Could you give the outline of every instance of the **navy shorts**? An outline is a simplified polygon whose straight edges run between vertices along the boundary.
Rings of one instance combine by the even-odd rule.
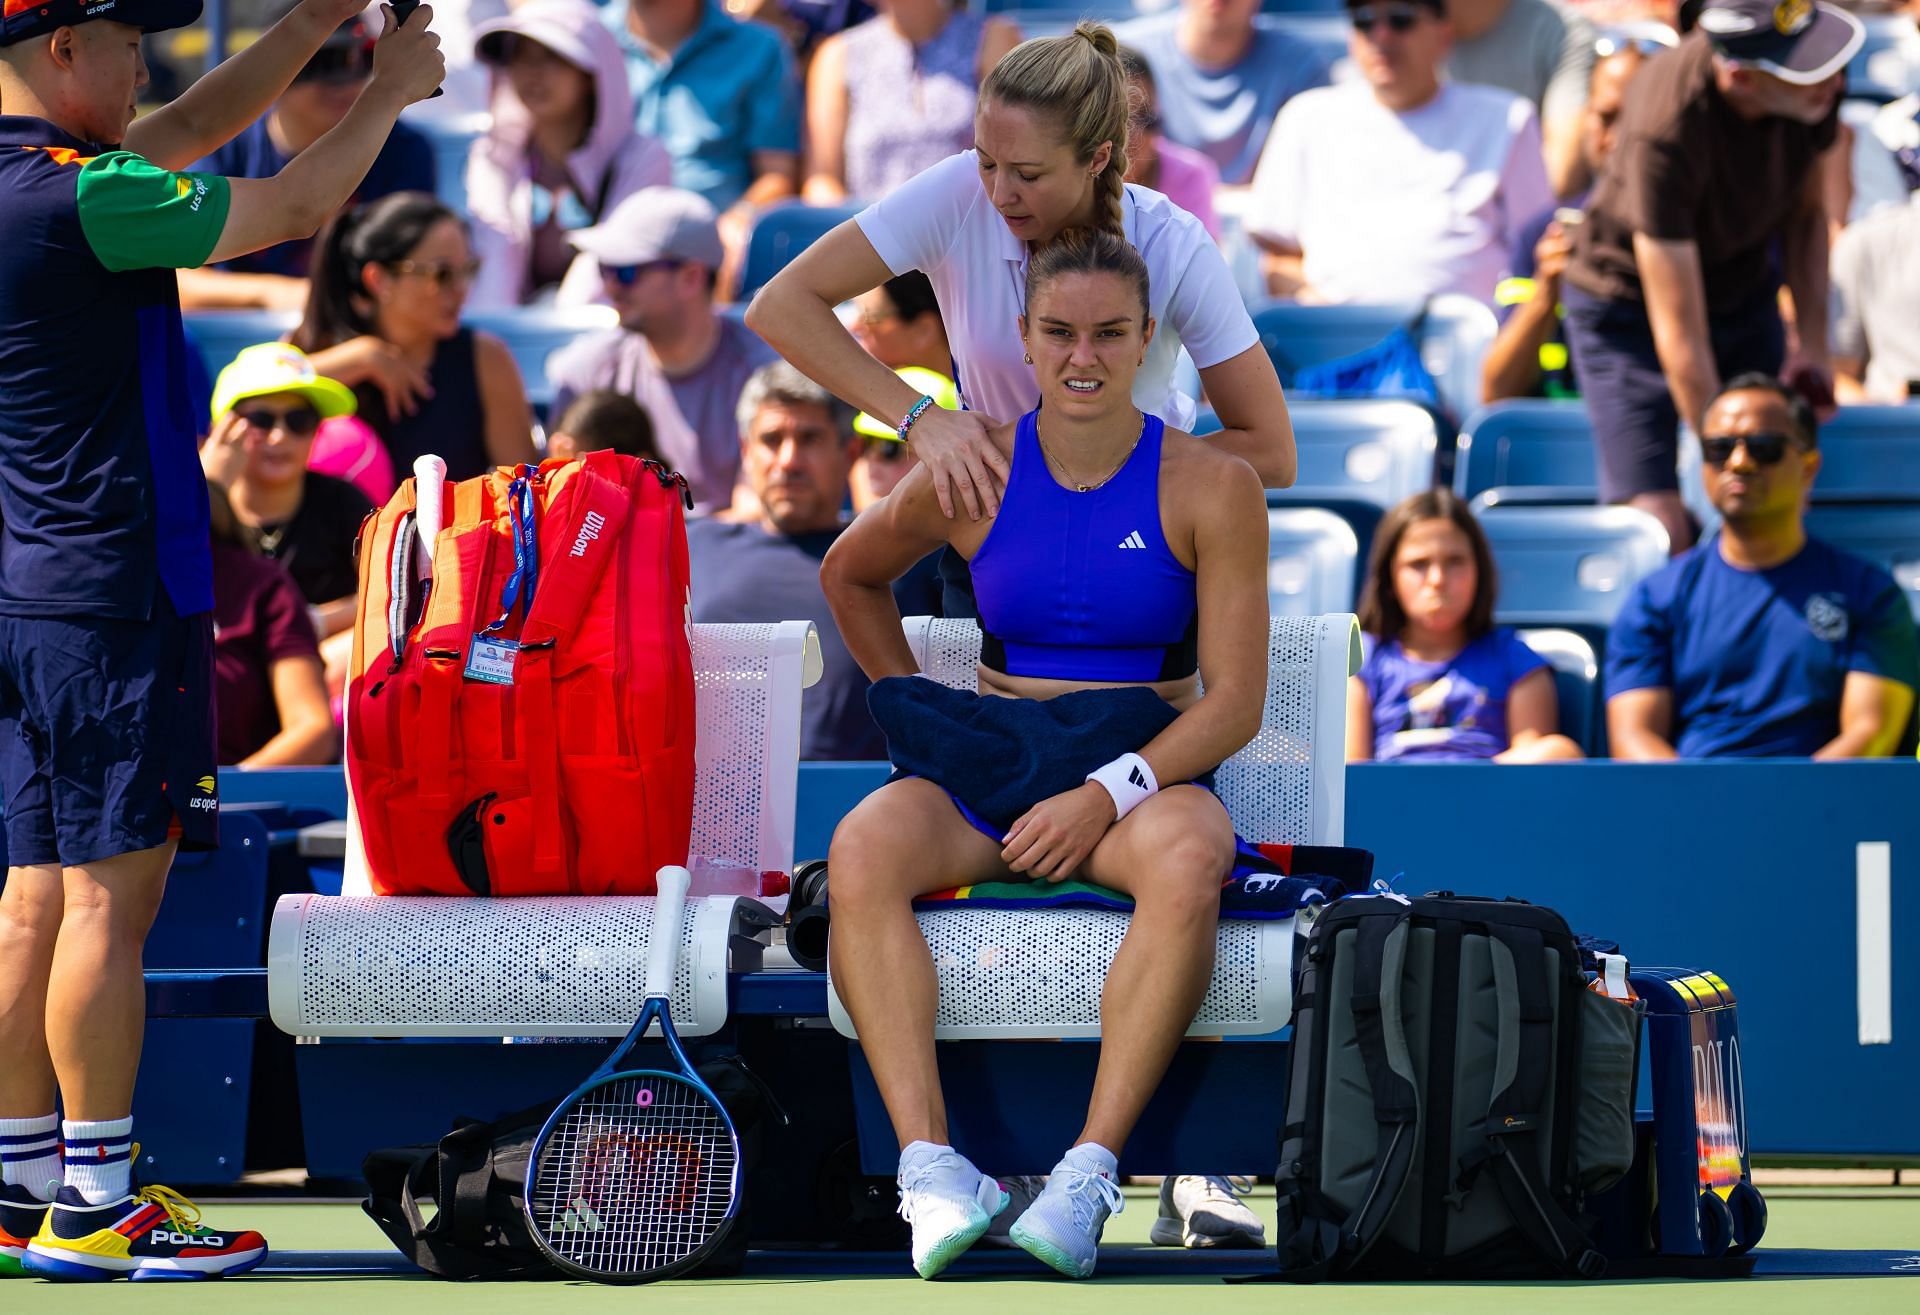
[[[1639,493],[1677,490],[1678,412],[1658,357],[1644,304],[1602,300],[1572,286],[1564,286],[1565,329],[1594,432],[1601,501],[1622,502]],[[1768,287],[1735,311],[1709,316],[1709,332],[1716,365],[1722,381],[1752,370],[1777,375],[1784,358],[1784,334],[1775,291]]]
[[[147,849],[177,837],[183,850],[213,849],[219,842],[211,613],[179,618],[161,588],[150,620],[0,616],[0,802],[4,803],[8,863],[79,865]]]

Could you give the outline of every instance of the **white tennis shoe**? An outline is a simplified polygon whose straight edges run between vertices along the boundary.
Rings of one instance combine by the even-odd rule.
[[[1046,1180],[1043,1175],[999,1177],[996,1181],[1009,1198],[1009,1205],[994,1218],[988,1230],[980,1240],[982,1245],[1010,1249],[1016,1247],[1009,1236],[1012,1225],[1025,1211],[1044,1189]]]
[[[1123,1209],[1123,1197],[1115,1180],[1117,1167],[1111,1154],[1089,1144],[1070,1149],[1048,1177],[1046,1187],[1010,1229],[1010,1240],[1058,1272],[1070,1278],[1090,1278],[1095,1268],[1098,1246],[1106,1220]]]
[[[1165,1178],[1160,1189],[1158,1215],[1149,1234],[1154,1245],[1193,1248],[1259,1249],[1267,1246],[1264,1225],[1240,1199],[1251,1191],[1251,1183],[1217,1175],[1185,1175]]]
[[[1005,1208],[1009,1198],[994,1179],[981,1173],[973,1164],[950,1147],[915,1141],[901,1152],[899,1167],[900,1215],[911,1225],[913,1266],[921,1278],[934,1278],[985,1234],[995,1216]]]

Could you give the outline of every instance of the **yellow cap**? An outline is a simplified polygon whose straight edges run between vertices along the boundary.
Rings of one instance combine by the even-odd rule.
[[[943,409],[961,410],[957,385],[952,379],[936,371],[917,366],[901,367],[896,372],[901,378],[920,393],[933,399],[935,405]],[[898,438],[897,424],[890,424],[863,412],[856,417],[854,428],[860,435],[883,440],[894,440]]]
[[[352,415],[358,407],[355,396],[343,383],[318,375],[307,355],[289,344],[274,342],[247,347],[220,372],[213,391],[212,418],[216,421],[245,400],[282,393],[298,394],[310,402],[323,418]]]

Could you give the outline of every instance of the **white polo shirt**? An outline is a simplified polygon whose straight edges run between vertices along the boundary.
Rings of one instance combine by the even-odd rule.
[[[978,172],[976,152],[968,150],[936,164],[856,216],[860,228],[894,276],[918,269],[927,275],[937,296],[965,405],[1004,423],[1036,407],[1040,393],[1019,334],[1029,251],[992,206]],[[1149,272],[1149,310],[1159,326],[1134,388],[1134,404],[1178,428],[1191,427],[1195,404],[1172,386],[1181,345],[1202,370],[1230,359],[1258,344],[1258,336],[1221,254],[1199,221],[1156,191],[1128,184],[1123,199],[1124,234],[1143,257]]]

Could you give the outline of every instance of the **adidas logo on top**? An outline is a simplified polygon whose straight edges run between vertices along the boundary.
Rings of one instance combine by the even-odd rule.
[[[1146,546],[1138,530],[1134,530],[1117,546],[1122,549],[1144,549]]]

